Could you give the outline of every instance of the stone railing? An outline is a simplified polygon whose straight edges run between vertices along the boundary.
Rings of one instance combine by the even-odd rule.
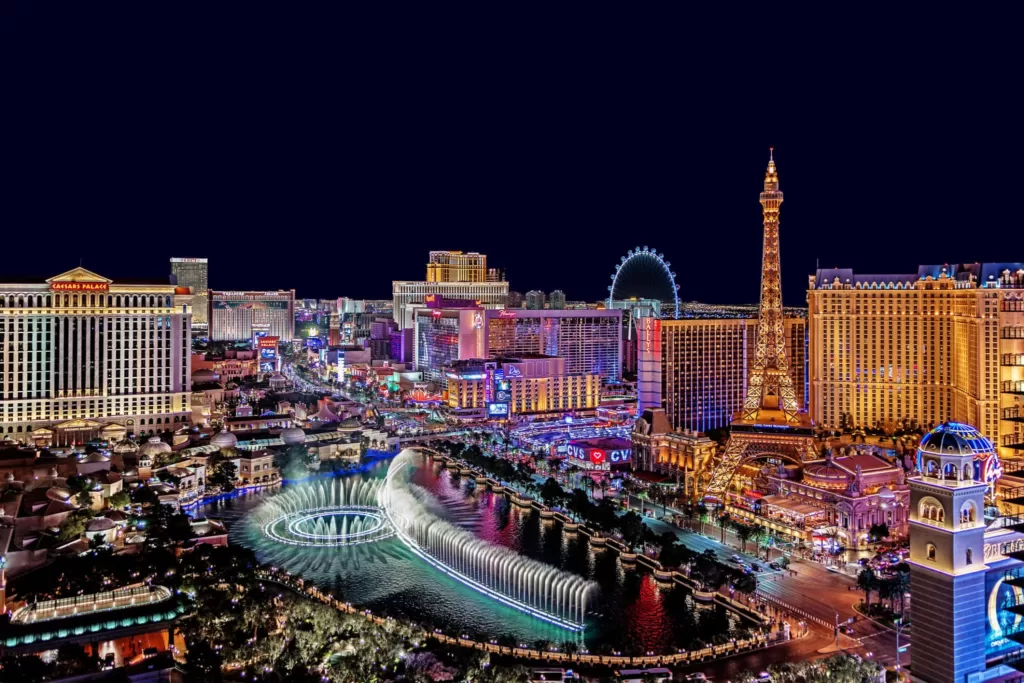
[[[661,666],[670,665],[683,665],[707,661],[765,647],[779,641],[771,641],[766,634],[756,634],[748,639],[732,639],[728,642],[693,650],[660,655],[639,656],[601,655],[586,653],[570,653],[555,651],[545,651],[532,648],[506,646],[453,636],[438,632],[431,632],[424,636],[439,642],[527,660],[615,667],[635,665]],[[381,617],[368,610],[361,610],[322,591],[316,586],[286,572],[273,569],[261,569],[256,572],[257,579],[282,585],[304,596],[345,613],[364,616],[370,622],[381,625],[395,620],[391,617]]]

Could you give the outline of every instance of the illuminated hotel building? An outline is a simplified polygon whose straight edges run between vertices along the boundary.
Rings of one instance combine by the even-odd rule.
[[[416,306],[425,304],[432,296],[458,300],[472,301],[485,308],[504,308],[508,302],[509,287],[498,270],[486,268],[486,255],[473,252],[432,251],[429,258],[426,281],[393,281],[393,317],[401,329],[414,328]]]
[[[565,359],[538,355],[496,359],[495,364],[502,369],[504,377],[510,384],[509,413],[514,415],[556,412],[596,410],[600,402],[601,378],[598,374],[572,375],[565,373]],[[444,369],[448,395],[448,405],[457,410],[478,410],[482,415],[488,404],[487,388],[488,376],[484,367],[489,362],[482,360],[454,361]]]
[[[427,282],[488,282],[487,256],[474,252],[465,253],[460,251],[431,251],[429,255],[429,261],[427,265]]]
[[[754,318],[699,318],[675,319],[637,318],[637,353],[639,400],[641,408],[662,408],[673,430],[689,430],[700,432],[728,426],[736,412],[741,409],[746,395],[748,370],[754,359],[758,320]],[[784,320],[787,355],[800,409],[806,405],[806,320],[788,316]]]
[[[430,295],[479,302],[484,308],[504,308],[508,299],[508,282],[406,282],[394,281],[393,286],[393,318],[404,329],[413,327],[414,319],[414,308],[416,304],[423,305]]]
[[[208,323],[208,258],[184,258],[176,257],[170,259],[171,271],[177,285],[189,288],[193,296],[193,325],[204,329]]]
[[[848,425],[868,427],[905,422],[931,426],[950,420],[974,425],[997,445],[1002,459],[1022,455],[1024,438],[1024,263],[988,264],[921,266],[916,273],[899,275],[859,275],[848,269],[819,270],[811,280],[808,293],[811,414],[817,424],[833,427]]]
[[[258,333],[279,338],[280,342],[289,342],[293,339],[295,290],[284,290],[261,292],[215,291],[209,291],[209,337],[211,341],[253,341],[254,334]]]
[[[168,284],[130,284],[111,280],[80,267],[41,282],[0,284],[0,426],[6,437],[42,445],[71,443],[101,437],[114,422],[134,434],[172,429],[190,418],[192,297],[187,289]]]
[[[443,367],[457,360],[540,355],[561,357],[565,362],[565,373],[569,375],[597,374],[605,381],[621,380],[622,346],[621,310],[495,310],[480,308],[436,309],[417,308],[415,312],[414,349],[413,354],[416,370],[424,372],[424,380],[443,383]]]

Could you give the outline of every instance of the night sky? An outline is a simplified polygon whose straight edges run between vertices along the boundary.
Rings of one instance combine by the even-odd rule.
[[[773,14],[744,26],[691,16],[568,15],[403,14],[395,5],[383,16],[192,15],[138,14],[127,5],[108,15],[21,14],[5,20],[2,39],[6,63],[2,280],[52,275],[81,263],[109,277],[165,277],[169,256],[209,256],[211,287],[222,289],[296,288],[298,296],[388,298],[392,279],[422,279],[431,248],[486,252],[492,266],[504,268],[514,291],[563,289],[570,300],[603,298],[615,263],[632,246],[651,245],[672,261],[684,300],[740,304],[757,300],[761,246],[760,192],[770,145],[774,148],[785,198],[781,218],[785,303],[803,306],[807,277],[819,263],[878,273],[913,271],[919,262],[1024,261],[1019,41],[1010,17],[805,17],[798,25]]]

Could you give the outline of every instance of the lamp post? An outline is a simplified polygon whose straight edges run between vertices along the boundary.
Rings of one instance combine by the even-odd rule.
[[[904,627],[902,616],[893,620],[896,633],[896,659],[895,668],[897,672],[901,669],[900,659],[900,655],[902,651],[900,644],[900,636]]]

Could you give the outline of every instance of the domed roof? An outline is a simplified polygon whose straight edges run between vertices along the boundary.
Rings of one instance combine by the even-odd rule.
[[[282,441],[286,445],[297,445],[305,443],[305,433],[300,427],[290,427],[283,430],[279,435]]]
[[[845,486],[849,480],[850,476],[848,472],[835,465],[830,459],[824,463],[807,465],[804,469],[804,478],[811,483],[817,483],[828,486]]]
[[[116,454],[133,454],[139,452],[139,445],[129,438],[125,438],[114,445],[111,451]]]
[[[170,453],[172,449],[170,445],[162,441],[159,437],[153,436],[139,449],[140,455],[143,455],[153,457],[164,454]]]
[[[221,449],[226,448],[233,448],[237,446],[237,437],[224,427],[222,430],[211,438],[210,444]]]
[[[85,527],[85,531],[90,532],[99,532],[111,530],[115,527],[114,521],[105,517],[98,517],[89,521]]]
[[[989,454],[995,451],[992,443],[973,427],[964,423],[948,422],[937,427],[923,437],[919,448],[922,453],[927,453],[945,455],[972,455]]]

